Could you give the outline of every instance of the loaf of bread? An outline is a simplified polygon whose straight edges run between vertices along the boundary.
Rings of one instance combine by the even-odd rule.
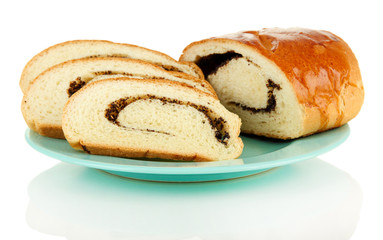
[[[94,154],[136,158],[159,158],[194,161],[209,161],[231,159],[238,157],[242,153],[243,144],[239,136],[241,123],[239,117],[225,109],[216,98],[199,90],[188,87],[181,83],[167,80],[159,81],[151,79],[133,79],[123,78],[106,79],[89,83],[70,98],[63,111],[63,130],[66,138],[72,147]]]
[[[110,42],[111,41],[95,40],[75,40],[61,43],[48,48],[39,53],[30,60],[25,67],[22,73],[20,81],[20,86],[24,94],[26,92],[30,84],[40,73],[57,64],[70,60],[83,58],[102,57],[119,57],[144,60],[150,62],[170,71],[183,72],[198,78],[202,78],[203,75],[199,68],[194,65],[195,64],[178,62],[166,54],[141,47],[134,45]]]
[[[284,29],[272,28],[258,31],[246,31],[194,42],[185,48],[179,60],[194,62],[201,68],[207,80],[211,83],[223,105],[233,112],[238,114],[242,120],[242,132],[283,139],[291,139],[323,131],[343,125],[356,116],[360,110],[364,99],[364,90],[357,60],[349,46],[339,37],[327,31],[296,28]]]
[[[123,58],[109,57],[103,58],[96,57],[94,58],[86,58],[73,60],[58,64],[48,69],[37,77],[30,86],[28,90],[24,95],[22,103],[22,112],[26,122],[31,129],[42,135],[55,138],[64,138],[61,126],[62,110],[69,97],[86,84],[91,81],[99,80],[103,78],[110,78],[114,76],[128,76],[132,78],[153,78],[159,81],[166,79],[179,82],[190,88],[194,88],[203,92],[216,98],[215,92],[207,81],[182,73],[169,71],[145,61]]]

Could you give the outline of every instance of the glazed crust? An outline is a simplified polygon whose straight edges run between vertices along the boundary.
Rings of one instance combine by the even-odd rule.
[[[244,45],[268,58],[280,68],[290,82],[294,90],[304,112],[303,127],[305,135],[341,126],[356,116],[360,110],[364,99],[364,89],[357,59],[348,45],[339,37],[327,31],[312,30],[299,28],[287,29],[272,28],[258,31],[247,31],[204,40],[190,44],[184,51],[196,44],[206,41],[215,41],[219,43],[227,43]]]

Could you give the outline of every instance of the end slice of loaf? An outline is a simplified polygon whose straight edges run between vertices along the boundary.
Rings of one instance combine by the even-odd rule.
[[[199,78],[195,78],[187,74],[167,71],[157,66],[147,62],[139,60],[120,58],[87,58],[68,61],[54,66],[50,68],[41,74],[34,80],[29,89],[24,95],[22,102],[22,112],[25,120],[29,127],[40,134],[45,136],[57,138],[64,138],[61,127],[62,110],[69,97],[89,82],[117,76],[128,76],[132,78],[152,78],[158,81],[162,81],[166,79],[179,82],[190,88],[195,89],[216,98],[215,92],[208,82]]]
[[[167,70],[171,71],[182,72],[198,78],[203,78],[203,75],[201,71],[195,64],[191,63],[178,62],[166,54],[156,51],[130,44],[117,43],[101,40],[75,40],[57,44],[46,49],[34,56],[26,65],[22,73],[20,81],[20,86],[24,94],[31,83],[40,73],[57,64],[70,60],[83,58],[102,57],[120,57],[143,60],[157,65]]]
[[[63,130],[66,138],[72,147],[93,154],[138,158],[159,158],[194,161],[210,161],[232,159],[241,155],[243,144],[239,137],[241,121],[238,116],[230,112],[215,98],[211,96],[177,82],[165,80],[159,81],[148,79],[141,80],[125,78],[116,78],[97,81],[90,83],[71,97],[64,108],[63,117]]]
[[[195,42],[186,47],[180,60],[194,62],[202,69],[206,78],[212,85],[222,103],[231,111],[238,114],[242,120],[242,132],[271,137],[285,139],[295,138],[308,135],[341,126],[349,121],[357,115],[363,103],[364,91],[358,63],[351,49],[341,38],[327,31],[293,28],[287,29],[274,28],[257,31],[240,32]]]

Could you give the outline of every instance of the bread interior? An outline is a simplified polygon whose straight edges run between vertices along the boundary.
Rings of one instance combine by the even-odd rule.
[[[302,127],[303,115],[302,110],[296,96],[290,83],[283,72],[272,62],[252,49],[239,44],[231,43],[214,44],[214,42],[207,42],[207,43],[195,45],[185,52],[182,60],[194,61],[203,71],[206,79],[211,83],[223,105],[231,111],[239,115],[242,121],[242,132],[272,137],[285,138],[293,138],[300,135],[303,130]]]
[[[45,136],[64,138],[62,134],[49,135],[50,128],[60,129],[62,112],[64,106],[67,100],[80,89],[90,82],[118,76],[128,76],[131,78],[150,78],[159,80],[168,79],[187,84],[191,87],[210,93],[212,92],[204,86],[202,80],[185,79],[181,77],[175,76],[166,71],[159,68],[148,63],[143,63],[142,61],[111,58],[94,58],[90,59],[85,59],[75,60],[58,65],[43,73],[36,78],[29,90],[25,95],[22,103],[23,115],[29,127],[34,130],[40,133],[47,132]]]
[[[64,115],[63,129],[68,141],[78,148],[92,149],[96,146],[105,149],[117,149],[124,156],[134,149],[144,152],[148,151],[162,153],[197,156],[208,159],[230,159],[238,153],[238,132],[233,131],[233,126],[237,125],[239,130],[239,118],[222,107],[217,107],[220,103],[213,98],[199,95],[190,90],[178,92],[172,88],[154,84],[132,84],[117,81],[115,85],[110,84],[108,80],[99,82],[99,85],[107,81],[106,87],[101,86],[95,87],[93,83],[69,102],[67,111]]]

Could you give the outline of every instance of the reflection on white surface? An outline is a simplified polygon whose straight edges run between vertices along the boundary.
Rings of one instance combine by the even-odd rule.
[[[358,184],[346,173],[318,159],[314,159],[270,170],[261,174],[233,180],[201,183],[159,183],[127,179],[110,175],[101,171],[84,167],[61,163],[37,176],[30,184],[29,189],[30,202],[27,212],[27,222],[33,228],[44,233],[62,236],[71,240],[109,240],[132,239],[136,240],[151,239],[184,240],[275,239],[345,240],[350,238],[358,221],[362,195]]]

